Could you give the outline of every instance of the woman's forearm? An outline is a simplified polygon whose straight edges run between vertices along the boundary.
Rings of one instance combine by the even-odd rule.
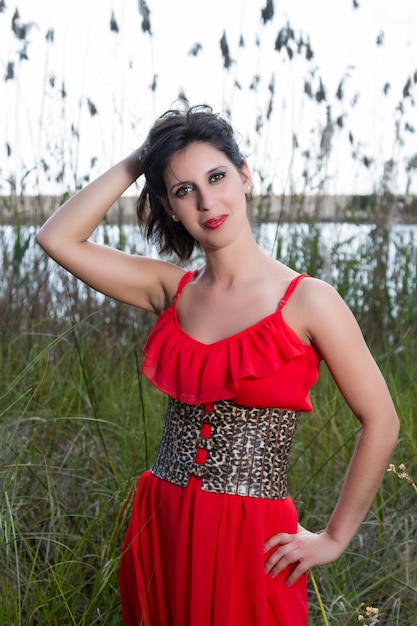
[[[326,527],[326,531],[344,550],[349,544],[369,510],[389,463],[390,456],[397,442],[399,426],[397,416],[394,414],[386,420],[386,426],[380,423],[364,426],[356,446],[339,499]]]
[[[364,426],[356,447],[339,499],[327,525],[325,532],[313,533],[299,526],[296,534],[279,533],[268,539],[264,546],[265,552],[275,549],[265,562],[265,572],[275,577],[291,564],[293,568],[287,580],[289,586],[311,567],[330,563],[339,558],[354,536],[370,508],[383,476],[387,470],[389,459],[398,437],[398,419],[394,411],[388,413],[384,419]]]
[[[46,221],[37,234],[37,241],[52,257],[54,250],[59,250],[60,246],[85,242],[92,234],[107,212],[122,194],[137,179],[141,172],[139,154],[139,149],[115,165],[68,200]]]

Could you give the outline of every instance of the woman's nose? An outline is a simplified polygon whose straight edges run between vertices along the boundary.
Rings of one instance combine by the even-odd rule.
[[[198,195],[198,210],[202,211],[206,211],[210,210],[213,206],[214,201],[213,196],[213,192],[209,189],[200,189]]]

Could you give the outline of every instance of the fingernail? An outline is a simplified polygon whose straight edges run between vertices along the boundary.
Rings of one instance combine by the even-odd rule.
[[[290,585],[289,584],[286,580],[284,583],[284,587],[287,588],[289,588]]]

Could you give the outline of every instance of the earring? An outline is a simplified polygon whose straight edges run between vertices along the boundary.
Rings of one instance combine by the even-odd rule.
[[[173,221],[178,222],[179,222],[179,218],[174,214],[171,215],[173,216],[171,216],[173,220]]]

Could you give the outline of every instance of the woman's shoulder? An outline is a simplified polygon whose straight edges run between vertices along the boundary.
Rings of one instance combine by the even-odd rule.
[[[350,311],[347,305],[335,287],[325,280],[314,277],[307,274],[299,275],[299,280],[295,279],[296,286],[288,304],[291,302],[295,308],[304,313],[306,320],[312,322],[314,319],[324,321],[329,317],[346,310]]]
[[[292,326],[299,336],[311,342],[316,335],[330,329],[334,325],[338,326],[343,319],[345,323],[347,318],[353,316],[342,298],[334,287],[326,281],[304,274],[299,274],[293,279],[290,297],[286,298],[284,314],[287,322]]]
[[[336,288],[326,281],[318,278],[309,277],[301,280],[289,304],[294,306],[293,311],[298,311],[298,319],[306,334],[315,343],[320,339],[339,335],[342,328],[346,333],[350,330],[356,333],[358,329],[358,323],[349,307],[339,293]]]
[[[320,307],[329,303],[335,303],[344,302],[342,298],[334,286],[322,279],[306,274],[298,274],[300,281],[297,281],[297,288],[294,295],[298,298],[299,304],[303,304],[311,306],[318,306]]]

